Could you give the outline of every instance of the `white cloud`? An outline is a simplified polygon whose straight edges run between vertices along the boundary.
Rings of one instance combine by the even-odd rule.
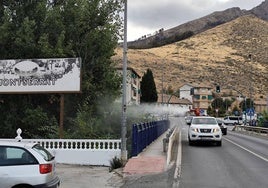
[[[222,11],[228,8],[237,7],[248,10],[260,4],[263,0],[128,0],[128,42],[139,38],[144,35],[148,34],[152,34],[156,31],[162,28],[167,29],[174,27],[186,22],[205,16],[215,11]]]
[[[130,32],[129,33],[129,29],[127,34],[128,35],[127,37],[128,39],[132,39],[132,40],[135,39],[141,38],[144,34],[145,35],[152,33],[152,30],[148,29],[150,28],[144,27],[141,25],[136,25],[130,22],[129,21],[128,26],[128,27],[133,29],[131,30],[135,32]],[[131,41],[131,40],[127,40],[130,41]]]

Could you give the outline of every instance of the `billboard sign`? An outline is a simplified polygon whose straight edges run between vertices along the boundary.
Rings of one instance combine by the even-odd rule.
[[[81,91],[81,58],[55,58],[53,59],[26,59],[4,60],[0,60],[0,93],[40,93],[38,92],[47,93],[72,93]]]

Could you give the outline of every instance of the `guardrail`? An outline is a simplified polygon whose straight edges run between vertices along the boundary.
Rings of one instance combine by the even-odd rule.
[[[263,136],[268,136],[268,128],[261,127],[249,126],[242,126],[238,125],[236,126],[235,126],[233,130],[236,131],[245,132],[249,134],[255,134]]]
[[[169,120],[159,120],[161,121],[146,122],[148,123],[133,124],[132,127],[132,148],[131,157],[136,156],[141,152],[142,152],[144,148],[145,148],[150,144],[157,138],[161,135],[169,128],[170,122]]]

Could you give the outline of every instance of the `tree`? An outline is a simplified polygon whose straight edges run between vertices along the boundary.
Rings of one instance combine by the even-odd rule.
[[[144,72],[144,74],[141,81],[141,102],[157,102],[158,99],[156,87],[154,80],[153,74],[151,70],[149,69],[148,68],[145,74]]]
[[[240,102],[239,106],[243,111],[245,111],[250,108],[251,108],[254,101],[249,98],[247,98],[245,102],[245,100],[241,101],[241,104]]]
[[[231,106],[231,101],[227,99],[223,100],[224,99],[217,97],[219,98],[216,98],[212,101],[211,106],[211,110],[210,108],[209,114],[215,116],[216,114],[220,115],[218,116],[224,116],[226,114],[226,110]],[[218,111],[218,113],[217,113],[216,112],[216,108]]]

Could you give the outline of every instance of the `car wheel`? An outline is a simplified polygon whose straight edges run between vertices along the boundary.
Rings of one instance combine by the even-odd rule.
[[[190,137],[188,137],[188,142],[191,147],[194,143],[191,139],[190,141]]]
[[[189,145],[192,146],[193,145],[193,141],[189,140]]]

